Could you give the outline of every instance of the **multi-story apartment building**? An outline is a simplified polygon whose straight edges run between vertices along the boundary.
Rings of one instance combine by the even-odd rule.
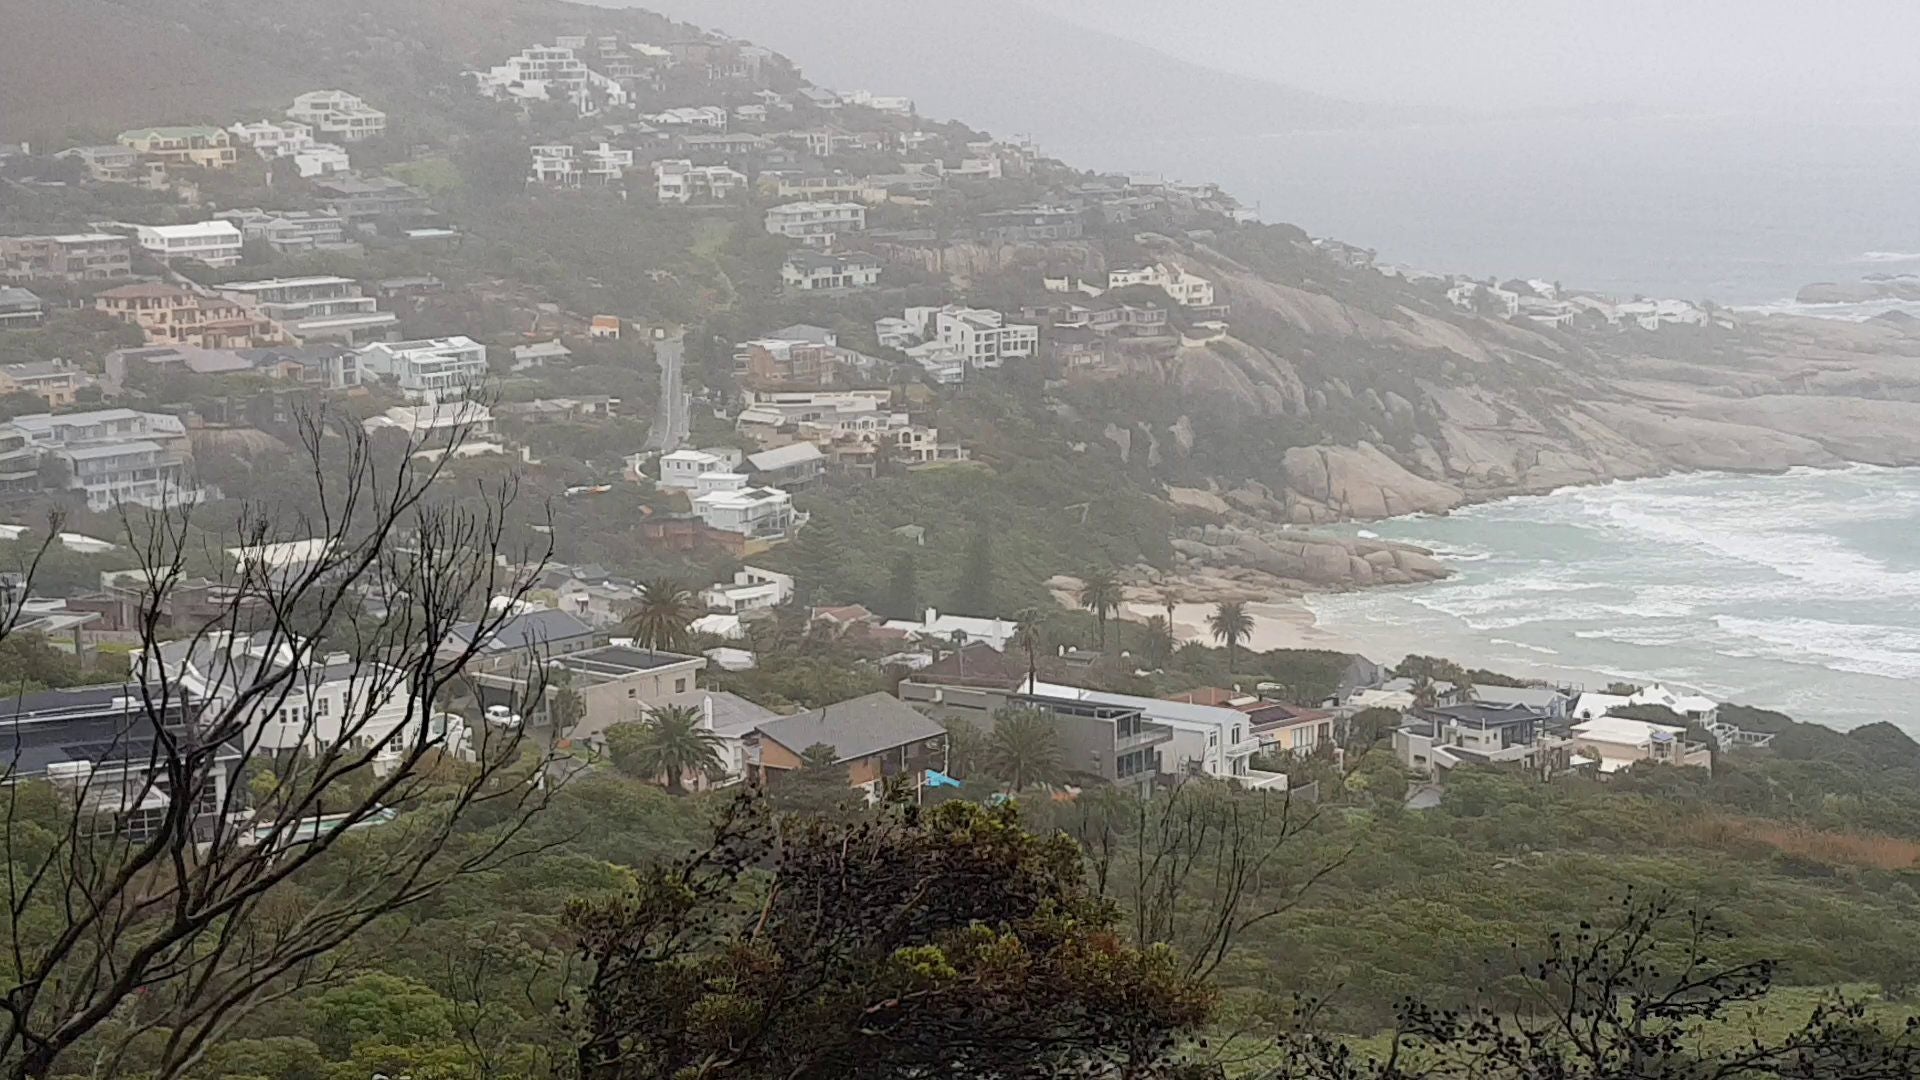
[[[195,835],[208,836],[218,816],[227,811],[227,793],[236,782],[243,754],[229,743],[215,751],[207,774],[189,777],[185,789],[175,787],[180,778],[164,768],[169,757],[158,747],[163,733],[177,740],[189,732],[199,713],[198,703],[146,693],[137,685],[109,684],[44,691],[0,701],[8,719],[11,780],[44,779],[91,817],[91,828],[119,830],[135,843],[152,835],[173,811],[175,800],[191,799]]]
[[[949,305],[942,307],[916,307],[905,310],[905,321],[918,327],[920,336],[973,367],[997,367],[1006,359],[1032,356],[1038,350],[1039,332],[1037,325],[1009,322],[1001,312]]]
[[[417,217],[430,211],[428,198],[424,193],[393,177],[364,178],[350,174],[314,179],[311,185],[323,208],[351,223],[372,219]]]
[[[194,260],[211,267],[220,268],[236,265],[242,260],[243,234],[230,220],[212,220],[182,225],[137,226],[137,239],[140,246],[163,264],[179,260]]]
[[[321,90],[298,95],[286,115],[293,121],[311,126],[319,139],[341,142],[354,142],[384,134],[387,126],[387,114],[370,106],[356,95],[340,90]]]
[[[695,201],[726,201],[746,191],[747,179],[744,174],[723,165],[697,166],[685,159],[671,159],[654,162],[657,199],[661,204],[685,204]]]
[[[109,145],[77,147],[62,151],[54,156],[59,159],[80,161],[86,166],[90,179],[101,182],[120,183],[134,182],[145,178],[138,153],[124,145]]]
[[[152,174],[184,167],[193,167],[217,170],[229,167],[237,161],[237,151],[230,133],[222,128],[206,126],[176,126],[136,129],[120,133],[116,141],[138,155]]]
[[[31,393],[41,398],[51,408],[64,408],[75,404],[79,388],[94,384],[93,377],[67,360],[57,358],[52,360],[27,361],[0,365],[0,394]]]
[[[324,250],[359,251],[359,244],[347,239],[345,219],[334,213],[302,210],[268,211],[254,208],[223,211],[215,214],[215,219],[230,221],[240,228],[244,240],[264,242],[280,254],[302,254]]]
[[[788,256],[782,268],[782,281],[787,288],[799,291],[822,291],[866,288],[878,285],[882,270],[879,260],[870,255],[855,253],[832,254],[797,250]]]
[[[225,283],[217,287],[221,295],[245,305],[279,325],[297,342],[330,341],[353,345],[363,344],[388,335],[399,320],[394,313],[377,310],[377,298],[365,296],[358,281],[343,277],[317,276]]]
[[[487,375],[486,347],[464,336],[446,338],[370,344],[358,352],[362,371],[392,380],[409,400],[431,404],[441,401],[461,399]]]
[[[1160,289],[1171,299],[1183,306],[1211,307],[1215,301],[1215,290],[1211,281],[1188,272],[1176,266],[1154,264],[1139,268],[1113,271],[1108,273],[1108,289],[1118,289],[1135,285],[1143,285]]]
[[[107,511],[122,503],[158,508],[199,500],[201,493],[188,485],[185,427],[178,417],[123,409],[112,409],[74,414],[32,414],[14,418],[3,429],[26,436],[26,446],[61,460],[67,469],[66,488],[84,493],[90,510]]]
[[[693,512],[710,528],[761,540],[783,539],[806,520],[795,512],[790,494],[778,488],[749,486],[749,477],[739,473],[708,473],[698,479],[698,493],[692,499]]]
[[[95,295],[95,309],[141,328],[149,344],[192,345],[204,348],[240,348],[282,342],[284,335],[272,320],[224,297],[203,295],[177,286],[158,284],[133,284],[104,291]]]
[[[0,237],[0,275],[13,279],[54,279],[72,282],[110,280],[131,276],[131,240],[125,236],[106,233],[83,233],[43,236]]]
[[[811,246],[829,247],[838,233],[865,230],[867,207],[857,203],[821,202],[806,201],[780,205],[768,209],[765,214],[765,227],[768,232],[803,242]]]
[[[481,91],[491,96],[529,100],[567,101],[580,107],[583,113],[588,112],[589,70],[570,47],[535,45],[508,59],[506,63],[473,75]]]
[[[214,631],[184,640],[162,643],[155,658],[146,661],[136,652],[131,663],[135,674],[166,685],[209,708],[226,710],[247,687],[285,678],[286,691],[258,697],[241,715],[226,718],[245,726],[247,746],[273,755],[334,750],[346,755],[376,752],[397,737],[417,733],[425,718],[403,676],[376,663],[355,661],[346,653],[320,654],[311,643],[288,639],[284,634],[238,634],[228,631]]]
[[[1079,238],[1084,236],[1084,219],[1080,211],[1065,207],[1033,206],[985,213],[976,218],[981,238],[990,241],[1010,243],[1041,242]]]

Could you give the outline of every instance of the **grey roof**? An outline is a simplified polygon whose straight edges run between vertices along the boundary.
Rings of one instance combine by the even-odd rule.
[[[804,341],[813,344],[828,344],[836,335],[830,329],[810,324],[794,324],[772,332],[767,337],[774,340]]]
[[[1477,726],[1482,728],[1524,723],[1529,724],[1551,720],[1548,716],[1521,705],[1462,704],[1421,710],[1420,715],[1427,720],[1442,719]]]
[[[47,691],[0,700],[0,753],[7,753],[12,769],[24,775],[42,775],[51,764],[70,761],[121,762],[143,770],[150,758],[154,737],[154,717],[159,713],[169,725],[178,722],[181,703],[177,694],[163,701],[160,691],[154,692],[149,705],[139,686],[119,683]],[[222,756],[236,755],[230,745]]]
[[[0,307],[4,307],[20,305],[37,308],[41,306],[41,299],[35,294],[27,289],[9,286],[0,286]]]
[[[513,616],[501,623],[490,640],[481,647],[481,653],[491,653],[524,650],[574,638],[591,636],[594,632],[589,625],[570,613],[551,609],[543,609]],[[480,629],[480,622],[469,622],[452,628],[451,634],[461,641],[471,641]]]
[[[552,659],[551,663],[563,666],[580,675],[596,681],[607,681],[695,660],[699,657],[622,645],[609,645]]]
[[[810,442],[798,442],[787,446],[762,451],[748,455],[747,460],[755,471],[769,471],[792,467],[822,460],[824,456],[819,447]]]
[[[687,707],[702,711],[711,701],[714,733],[724,736],[737,736],[745,734],[765,722],[778,719],[779,714],[745,698],[729,692],[699,689],[669,696],[660,700],[657,705],[664,707]]]
[[[907,704],[884,692],[878,692],[816,710],[763,722],[756,727],[759,732],[799,755],[815,744],[832,745],[838,762],[852,761],[921,740],[942,736],[945,729]]]
[[[1548,710],[1569,697],[1565,692],[1553,687],[1529,687],[1475,686],[1472,696],[1477,702],[1493,705],[1517,705],[1536,710]]]

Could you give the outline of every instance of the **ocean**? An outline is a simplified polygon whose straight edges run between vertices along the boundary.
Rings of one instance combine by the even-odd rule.
[[[1913,694],[1920,686],[1920,471],[1859,466],[1835,470],[1802,469],[1775,476],[1696,474],[1573,489],[1470,507],[1448,515],[1400,518],[1351,530],[1430,547],[1458,574],[1430,585],[1309,597],[1308,604],[1321,628],[1387,663],[1410,653],[1439,655],[1509,674],[1601,688],[1610,681],[1667,681],[1728,701],[1780,710],[1802,720],[1844,728],[1885,719],[1920,735]]]
[[[1043,136],[1042,149],[1082,167],[1218,182],[1270,221],[1295,223],[1310,232],[1376,248],[1383,262],[1479,277],[1535,277],[1624,297],[1646,295],[1788,311],[1800,286],[1814,281],[1853,281],[1871,273],[1920,272],[1920,126],[1904,119],[1800,122],[1785,117],[1681,114],[1611,118],[1580,116],[1509,117],[1417,127],[1245,134],[1222,138],[1144,137],[1116,143]],[[1857,317],[1883,308],[1812,312]]]

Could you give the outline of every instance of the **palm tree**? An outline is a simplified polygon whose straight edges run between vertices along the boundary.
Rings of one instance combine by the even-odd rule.
[[[1146,635],[1145,651],[1150,661],[1157,666],[1164,666],[1171,658],[1174,649],[1172,632],[1168,620],[1163,616],[1157,614],[1148,617],[1144,624]]]
[[[1242,601],[1229,601],[1218,604],[1208,620],[1208,625],[1214,640],[1225,644],[1228,652],[1228,671],[1231,675],[1235,668],[1238,647],[1241,641],[1251,636],[1255,627],[1253,618]]]
[[[1106,629],[1108,617],[1118,611],[1122,598],[1121,586],[1112,572],[1104,569],[1092,569],[1083,573],[1078,599],[1081,607],[1093,613],[1098,626],[1101,649],[1106,649]]]
[[[1005,780],[1015,793],[1038,784],[1060,783],[1065,777],[1064,753],[1051,718],[1042,710],[1026,708],[1007,708],[995,712],[995,725],[987,740],[984,759],[989,772]]]
[[[950,635],[955,648],[958,659],[959,674],[965,676],[965,664],[966,648],[969,636],[964,629],[955,629]]]
[[[714,773],[724,768],[720,754],[721,738],[705,726],[701,710],[691,706],[662,706],[650,710],[638,724],[621,724],[608,729],[609,742],[617,767],[634,775],[648,779],[664,778],[667,791],[677,795],[685,793],[683,778],[686,773]]]
[[[690,625],[697,616],[697,603],[693,593],[678,582],[668,578],[658,578],[642,583],[640,599],[628,616],[624,626],[642,647],[658,651],[669,651],[684,646],[690,635]]]
[[[1040,608],[1030,606],[1019,610],[1014,616],[1016,627],[1014,639],[1024,648],[1031,644],[1037,646],[1041,644],[1041,631],[1046,617]]]

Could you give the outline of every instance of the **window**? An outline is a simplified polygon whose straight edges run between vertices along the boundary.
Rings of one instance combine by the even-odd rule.
[[[1296,750],[1305,749],[1311,747],[1313,740],[1313,734],[1310,728],[1303,727],[1292,730],[1291,748]]]
[[[675,680],[675,693],[682,693],[686,691],[687,687],[685,678],[679,678]]]

